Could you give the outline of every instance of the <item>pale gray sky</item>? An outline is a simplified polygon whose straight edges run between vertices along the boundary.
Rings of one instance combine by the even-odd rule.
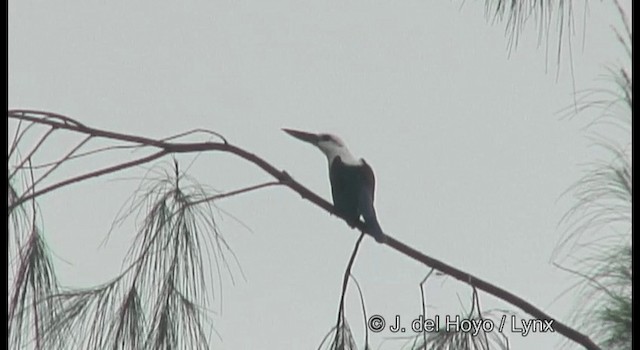
[[[23,1],[9,1],[9,107],[46,110],[74,117],[90,126],[159,138],[199,127],[221,132],[232,142],[264,158],[329,200],[330,194],[326,160],[321,153],[281,132],[282,127],[336,133],[375,169],[377,180],[376,206],[381,224],[386,233],[428,254],[507,289],[565,322],[573,306],[571,294],[557,299],[573,280],[548,262],[561,232],[557,222],[574,202],[559,196],[582,175],[580,164],[594,159],[580,119],[565,120],[558,112],[573,103],[573,77],[577,91],[597,87],[605,66],[624,62],[625,56],[610,27],[622,25],[611,2],[591,1],[585,18],[583,7],[577,6],[571,63],[565,50],[556,77],[555,49],[557,34],[552,30],[548,57],[531,22],[515,51],[508,55],[504,25],[486,22],[482,1],[407,1],[197,1],[193,2],[123,1]],[[247,280],[225,281],[222,309],[215,305],[213,345],[226,349],[314,349],[335,322],[343,272],[358,234],[286,188],[270,188],[217,203],[251,228],[253,233],[226,215],[220,225],[241,263]],[[124,228],[115,231],[107,247],[98,248],[115,216],[146,170],[141,169],[93,180],[43,196],[41,206],[46,233],[62,283],[69,286],[89,286],[116,276],[132,238]],[[364,291],[369,313],[413,319],[421,311],[419,283],[429,270],[367,237],[353,270]],[[223,191],[269,180],[258,168],[226,155],[211,153],[199,156],[189,172],[201,182]],[[460,313],[458,297],[466,303],[471,292],[465,285],[440,277],[429,284],[429,302],[435,312]],[[513,349],[559,348],[559,335],[509,336]],[[364,337],[356,289],[349,290],[347,315],[359,343]],[[483,308],[513,309],[508,305],[481,293]],[[374,348],[393,335],[387,331],[371,336]],[[386,340],[381,349],[396,349],[403,343]],[[85,169],[72,167],[60,177]]]

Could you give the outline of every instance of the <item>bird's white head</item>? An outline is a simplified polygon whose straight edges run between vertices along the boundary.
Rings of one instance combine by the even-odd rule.
[[[330,165],[338,155],[345,164],[358,165],[362,164],[361,160],[354,157],[351,153],[342,139],[335,135],[326,133],[316,134],[288,129],[283,129],[284,131],[297,138],[312,144],[319,148],[326,156]]]

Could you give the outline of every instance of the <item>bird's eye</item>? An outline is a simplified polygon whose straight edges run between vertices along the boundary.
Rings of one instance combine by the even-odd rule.
[[[325,134],[320,136],[321,141],[328,141],[332,138],[328,135]]]

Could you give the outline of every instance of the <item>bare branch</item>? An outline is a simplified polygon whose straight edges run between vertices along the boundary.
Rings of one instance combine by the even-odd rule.
[[[344,302],[346,294],[346,291],[353,264],[361,243],[364,237],[364,233],[361,233],[357,240],[346,268],[343,277],[342,289],[340,301],[339,305],[338,316],[335,328],[336,329],[336,333],[332,343],[331,349],[342,349],[346,346],[344,345],[345,339],[341,335],[341,330],[345,327],[344,318]]]
[[[16,207],[29,200],[31,200],[41,195],[62,187],[78,182],[91,178],[115,172],[143,164],[159,158],[167,154],[165,151],[160,151],[153,154],[136,160],[123,163],[88,173],[68,179],[34,192],[28,195],[20,197],[13,205],[9,206],[9,211],[12,211]]]
[[[56,163],[27,189],[28,192],[32,189],[54,171],[67,160],[79,149],[87,142],[91,139],[91,136],[88,136],[79,143],[63,157],[55,162]]]
[[[212,201],[229,197],[249,192],[263,188],[272,186],[283,185],[281,182],[273,181],[269,182],[251,186],[236,190],[207,197],[190,203],[189,205],[194,205],[199,204],[205,202]]]
[[[25,163],[28,161],[30,161],[33,155],[46,140],[55,130],[55,127],[52,127],[42,136],[38,142],[30,152],[23,159],[14,170],[8,177],[10,181],[16,173],[21,169],[23,168]]]
[[[288,187],[319,207],[339,217],[352,227],[356,228],[363,233],[367,232],[366,225],[361,221],[353,222],[336,212],[333,205],[293,179],[287,172],[279,170],[258,156],[233,145],[225,143],[206,142],[198,143],[172,143],[138,136],[112,132],[88,127],[74,121],[69,118],[44,112],[22,111],[9,111],[9,118],[37,123],[94,136],[144,145],[162,150],[150,156],[97,171],[64,181],[23,198],[21,202],[28,200],[65,185],[78,182],[88,178],[110,173],[144,163],[171,153],[182,153],[208,151],[220,151],[230,153],[242,158],[252,163],[275,178],[280,183]],[[523,299],[503,289],[428,256],[387,235],[387,240],[384,244],[397,251],[429,267],[436,269],[476,288],[499,298],[521,309],[532,316],[541,319],[553,318]],[[600,348],[587,337],[587,336],[556,320],[554,330],[588,349],[595,350]],[[221,248],[226,246],[226,242],[219,240],[215,243]],[[29,113],[34,113],[43,117],[27,115]]]
[[[361,308],[363,316],[363,324],[365,325],[364,330],[365,328],[365,340],[364,342],[366,350],[368,348],[369,340],[369,328],[366,326],[367,322],[367,316],[366,307],[362,290],[356,278],[351,274],[350,273],[350,278],[354,280],[353,281],[357,289],[361,304]]]

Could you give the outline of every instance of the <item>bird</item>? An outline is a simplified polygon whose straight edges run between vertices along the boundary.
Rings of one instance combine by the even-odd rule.
[[[329,167],[329,174],[333,203],[336,211],[347,220],[350,224],[357,221],[362,217],[366,225],[366,232],[372,236],[379,243],[385,243],[385,236],[379,224],[374,206],[375,178],[372,168],[364,159],[354,157],[345,144],[338,136],[327,133],[316,134],[287,128],[281,129],[292,136],[315,146],[323,152],[327,158]]]

